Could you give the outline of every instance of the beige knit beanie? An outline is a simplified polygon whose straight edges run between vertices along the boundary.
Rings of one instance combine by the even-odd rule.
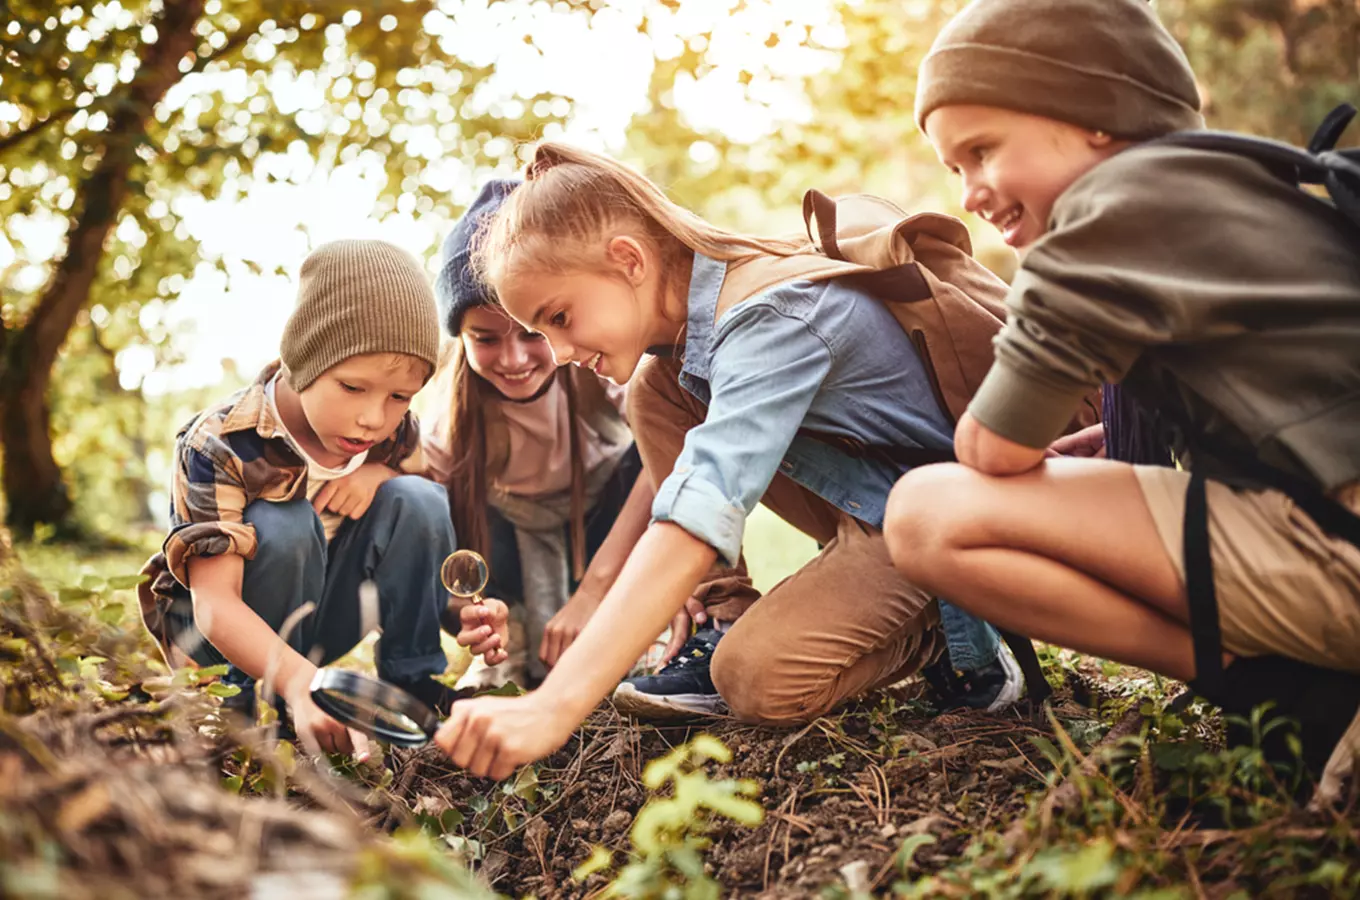
[[[369,353],[395,353],[413,356],[436,367],[439,347],[439,320],[433,292],[424,270],[412,255],[388,243],[375,240],[340,240],[317,247],[302,264],[297,305],[285,327],[279,352],[292,387],[299,392],[311,385],[321,373],[349,358]]]
[[[1203,127],[1198,90],[1185,54],[1144,0],[974,0],[943,29],[920,66],[915,107],[916,122],[923,129],[928,114],[945,105],[984,105],[1043,116],[1126,139],[1145,140],[1175,131]]]

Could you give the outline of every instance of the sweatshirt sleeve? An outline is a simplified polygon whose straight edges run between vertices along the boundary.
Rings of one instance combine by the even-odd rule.
[[[1318,275],[1307,273],[1289,243],[1308,241],[1308,217],[1301,214],[1297,188],[1275,178],[1254,162],[1226,154],[1167,147],[1133,148],[1097,166],[1071,186],[1054,207],[1049,232],[1030,249],[1007,297],[1008,320],[995,342],[996,359],[968,410],[988,430],[1027,446],[1041,449],[1059,436],[1084,396],[1104,382],[1120,382],[1147,349],[1189,341],[1212,341],[1255,327],[1254,314]]]

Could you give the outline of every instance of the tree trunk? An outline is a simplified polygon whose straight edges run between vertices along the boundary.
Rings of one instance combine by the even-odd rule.
[[[204,0],[168,0],[157,24],[158,40],[146,47],[137,75],[127,89],[127,97],[110,124],[102,159],[80,188],[77,216],[68,234],[67,250],[26,325],[7,334],[0,369],[0,445],[3,449],[3,486],[6,498],[6,521],[18,535],[29,535],[38,523],[64,524],[72,506],[52,452],[47,392],[56,358],[82,308],[87,305],[108,234],[115,225],[127,191],[127,180],[156,104],[182,76],[178,64],[195,46],[194,26],[203,13]]]

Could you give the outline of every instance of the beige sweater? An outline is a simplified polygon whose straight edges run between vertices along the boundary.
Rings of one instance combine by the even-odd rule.
[[[530,403],[518,403],[495,399],[505,419],[509,444],[509,457],[505,470],[490,487],[494,490],[529,499],[567,491],[571,483],[569,418],[566,392],[555,379],[548,391]],[[453,460],[460,451],[451,445],[450,418],[453,366],[445,366],[436,375],[431,387],[434,394],[429,404],[433,412],[424,425],[422,447],[426,476],[447,485]],[[582,448],[584,471],[590,473],[604,463],[612,463],[628,446],[608,442],[587,420],[582,427]],[[606,395],[623,418],[624,389],[606,382]]]

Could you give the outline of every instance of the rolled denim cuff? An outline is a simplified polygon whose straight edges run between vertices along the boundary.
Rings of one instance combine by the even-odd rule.
[[[740,555],[746,517],[746,511],[725,497],[717,487],[696,476],[693,470],[678,468],[661,485],[654,500],[652,511],[653,522],[672,522],[715,549],[728,565],[736,566]]]

